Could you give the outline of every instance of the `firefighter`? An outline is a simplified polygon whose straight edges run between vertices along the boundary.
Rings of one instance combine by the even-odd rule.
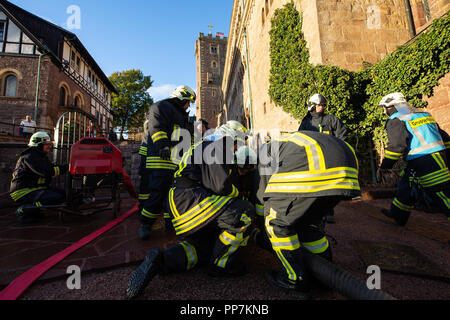
[[[144,174],[141,174],[141,191],[140,200],[142,201],[140,214],[141,216],[141,225],[138,232],[139,236],[142,240],[147,240],[150,235],[151,228],[160,215],[164,214],[167,220],[169,217],[164,204],[173,179],[173,174],[177,167],[173,160],[176,161],[176,152],[172,155],[173,147],[177,145],[181,136],[181,130],[186,129],[193,133],[193,127],[190,123],[188,113],[186,112],[190,105],[196,101],[196,94],[189,86],[180,86],[171,94],[170,98],[156,103],[150,107],[148,119],[147,146],[143,145],[141,149],[141,155],[147,147],[146,161]]]
[[[385,127],[389,141],[384,159],[380,168],[377,173],[377,177],[380,181],[387,170],[392,169],[395,163],[402,158],[407,162],[407,167],[399,184],[397,193],[390,210],[382,209],[383,214],[392,219],[400,226],[406,226],[417,199],[417,191],[421,192],[436,205],[450,218],[450,174],[447,163],[446,146],[448,142],[448,135],[441,131],[434,118],[428,113],[419,110],[409,105],[403,93],[392,93],[383,98],[380,103],[385,115],[389,117]],[[446,137],[444,142],[442,135]]]
[[[193,146],[189,152],[185,153],[176,173],[173,187],[169,193],[168,201],[173,217],[173,223],[180,243],[163,251],[158,248],[150,250],[144,261],[133,274],[128,285],[127,294],[129,298],[134,298],[143,290],[155,275],[190,270],[199,264],[207,264],[209,277],[236,277],[246,274],[246,267],[237,261],[237,255],[240,248],[247,245],[250,228],[254,214],[254,208],[249,202],[239,198],[239,192],[236,186],[238,177],[237,167],[234,163],[233,157],[238,131],[226,125],[217,130],[217,135],[208,137]]]
[[[331,114],[325,114],[324,112],[328,102],[327,101],[326,97],[320,94],[315,94],[310,98],[308,106],[308,114],[303,120],[300,126],[298,131],[314,131],[332,135],[344,141],[346,141],[348,137],[347,129],[340,119],[335,116]],[[335,223],[334,216],[334,211],[327,214],[327,223]]]
[[[29,148],[20,154],[12,178],[10,189],[10,194],[13,200],[18,203],[23,204],[16,212],[17,217],[21,223],[26,224],[36,222],[41,216],[40,207],[47,205],[55,205],[65,202],[65,192],[50,188],[52,178],[58,176],[65,174],[70,166],[66,165],[61,166],[53,165],[48,158],[48,154],[53,149],[53,144],[48,133],[44,132],[37,132],[31,138],[28,145]]]
[[[342,140],[330,135],[309,131],[301,131],[263,145],[260,149],[260,155],[266,154],[271,161],[264,163],[260,160],[257,171],[260,177],[257,194],[260,210],[264,210],[264,216],[265,230],[271,245],[279,260],[283,272],[269,270],[265,275],[267,281],[271,284],[282,289],[295,292],[304,298],[308,298],[312,279],[304,263],[304,256],[303,249],[332,261],[331,249],[325,234],[325,215],[337,205],[341,200],[348,200],[361,195],[358,177],[358,160],[352,147]],[[255,241],[260,244],[266,241]]]

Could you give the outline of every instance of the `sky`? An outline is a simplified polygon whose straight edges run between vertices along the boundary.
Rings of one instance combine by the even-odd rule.
[[[195,44],[200,32],[208,35],[210,23],[214,26],[211,30],[214,36],[218,31],[228,36],[233,0],[130,0],[126,1],[86,0],[8,0],[16,5],[55,24],[75,33],[97,62],[107,76],[117,71],[140,69],[154,81],[153,86],[149,91],[155,101],[166,98],[179,85],[187,85],[196,90]],[[76,26],[78,21],[73,18],[76,13],[70,6],[78,6],[80,15],[80,29],[69,29],[69,26]]]

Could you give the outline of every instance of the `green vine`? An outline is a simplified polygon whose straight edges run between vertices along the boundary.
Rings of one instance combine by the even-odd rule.
[[[361,158],[367,159],[374,145],[379,154],[386,141],[384,126],[386,119],[378,105],[382,97],[389,93],[398,91],[404,93],[412,105],[421,108],[427,107],[424,97],[433,95],[433,88],[439,85],[439,80],[450,71],[450,13],[434,21],[428,31],[421,34],[410,44],[399,48],[376,65],[368,66],[358,72],[349,71],[335,66],[323,65],[314,66],[309,63],[310,57],[302,30],[302,16],[291,1],[283,7],[275,11],[270,33],[271,61],[271,70],[269,94],[272,100],[299,121],[306,115],[308,99],[315,93],[319,92],[327,96],[329,103],[328,112],[340,117],[351,133],[350,140],[356,147]]]

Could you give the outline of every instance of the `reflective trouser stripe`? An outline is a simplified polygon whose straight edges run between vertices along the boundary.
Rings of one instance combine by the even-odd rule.
[[[308,243],[302,243],[303,247],[304,247],[309,251],[312,253],[316,254],[320,254],[326,251],[329,247],[329,243],[326,237],[323,238],[317,241]]]
[[[24,189],[20,190],[14,192],[10,195],[13,200],[16,201],[31,193],[35,191],[47,189],[45,188],[32,188],[28,189]]]
[[[164,213],[164,219],[170,219],[171,217],[169,213]]]
[[[249,238],[250,237],[248,237],[244,239],[243,234],[244,233],[239,233],[235,236],[226,231],[219,236],[220,241],[224,244],[229,247],[227,251],[216,263],[217,266],[221,268],[225,268],[228,261],[231,255],[237,251],[241,246],[243,247],[247,245]]]
[[[144,209],[142,211],[142,216],[152,219],[156,219],[161,215],[157,214],[153,214],[148,211]]]
[[[292,266],[282,253],[282,250],[290,251],[294,251],[300,249],[300,243],[297,235],[287,238],[278,238],[275,234],[272,226],[270,226],[270,221],[276,219],[277,212],[271,208],[270,213],[265,222],[266,226],[266,230],[268,231],[270,241],[274,250],[286,271],[289,279],[294,282],[298,280],[299,277]]]
[[[427,188],[435,186],[445,182],[450,181],[450,173],[447,167],[443,169],[419,178],[419,181],[422,186]]]
[[[55,174],[54,175],[55,177],[60,175],[60,171],[59,167],[54,167],[54,170]]]
[[[432,156],[435,160],[438,165],[439,165],[441,169],[443,169],[447,168],[447,166],[445,162],[440,153],[433,153]]]
[[[252,223],[252,219],[244,213],[245,214],[242,214],[240,221],[244,222],[244,226],[241,228],[241,232],[245,232],[251,224]]]
[[[401,202],[396,198],[395,198],[393,202],[393,205],[399,209],[406,212],[410,213],[413,209],[413,206],[409,206],[404,204]]]
[[[187,259],[187,265],[186,270],[190,270],[196,266],[198,262],[198,258],[197,253],[195,247],[190,244],[187,242],[181,242],[180,244],[183,248],[185,251]]]
[[[442,200],[447,208],[450,209],[450,199],[443,193],[445,192],[438,192],[437,195],[438,195],[441,200],[442,198]]]

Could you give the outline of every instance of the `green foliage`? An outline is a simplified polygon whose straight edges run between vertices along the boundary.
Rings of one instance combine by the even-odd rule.
[[[326,96],[330,102],[327,111],[339,117],[350,130],[350,139],[360,155],[367,158],[373,143],[379,152],[386,141],[384,126],[386,119],[378,105],[382,97],[393,92],[403,92],[413,106],[421,108],[428,106],[423,97],[433,96],[433,88],[439,85],[439,80],[450,71],[450,13],[434,21],[429,29],[417,37],[411,44],[401,47],[374,66],[368,66],[357,73],[337,67],[326,65],[314,66],[308,62],[310,57],[302,30],[302,16],[296,9],[292,1],[281,8],[276,10],[272,21],[271,40],[271,72],[269,94],[274,102],[300,121],[307,113],[307,102],[313,94],[320,93]]]
[[[114,126],[120,128],[121,139],[122,138],[123,132],[129,130],[135,130],[139,131],[142,127],[145,120],[145,116],[153,102],[153,100],[147,91],[152,85],[151,76],[145,76],[141,70],[133,70],[135,69],[121,72],[117,72],[108,77],[117,90],[119,94],[112,94],[112,110],[114,117]]]

